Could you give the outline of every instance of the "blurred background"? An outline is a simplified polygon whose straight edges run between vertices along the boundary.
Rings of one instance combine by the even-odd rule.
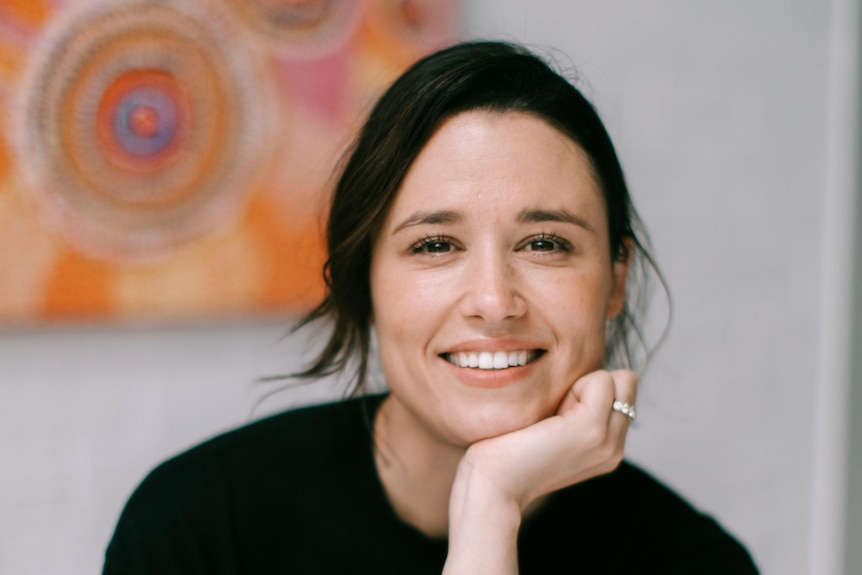
[[[497,38],[525,42],[570,68],[607,123],[673,298],[672,329],[644,376],[628,455],[713,516],[748,546],[764,573],[838,575],[862,573],[862,392],[862,326],[862,311],[853,299],[862,287],[862,201],[858,201],[860,9],[856,0],[700,0],[522,0],[279,2],[216,0],[144,2],[0,0],[0,493],[0,575],[96,573],[124,500],[153,465],[203,439],[277,410],[340,396],[339,381],[326,381],[282,391],[256,378],[295,370],[309,351],[309,334],[287,335],[295,315],[319,295],[319,224],[331,167],[378,91],[417,56],[459,38]]]

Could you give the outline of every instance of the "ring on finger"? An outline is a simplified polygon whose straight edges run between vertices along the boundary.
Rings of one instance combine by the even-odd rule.
[[[624,415],[628,418],[630,422],[634,422],[637,418],[637,412],[636,407],[632,404],[627,403],[619,400],[615,400],[612,405],[612,410],[616,412],[620,413]]]

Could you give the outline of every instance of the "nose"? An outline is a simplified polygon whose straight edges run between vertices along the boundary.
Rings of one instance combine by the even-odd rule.
[[[462,315],[466,317],[475,317],[494,322],[519,318],[526,313],[527,303],[518,289],[517,272],[504,255],[484,256],[476,258],[464,273],[464,291],[460,307]]]

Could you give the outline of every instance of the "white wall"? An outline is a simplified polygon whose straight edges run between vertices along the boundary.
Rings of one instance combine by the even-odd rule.
[[[220,430],[249,421],[264,389],[253,382],[259,376],[287,372],[304,345],[295,339],[280,343],[288,323],[170,328],[85,329],[0,334],[0,575],[91,574],[100,571],[103,551],[123,503],[147,470],[160,460]],[[284,405],[309,401],[331,392],[325,384],[264,402],[254,414],[262,414]]]
[[[818,400],[821,277],[819,263],[824,244],[830,108],[830,4],[819,0],[766,0],[602,0],[465,0],[466,35],[515,39],[558,49],[576,66],[618,145],[635,200],[653,236],[656,253],[673,291],[675,315],[672,333],[644,379],[638,428],[630,437],[630,455],[721,521],[750,546],[764,573],[806,573],[814,555],[815,438],[819,432],[813,406]],[[245,422],[263,390],[252,383],[257,376],[290,370],[304,346],[297,338],[280,341],[287,322],[183,327],[54,329],[0,333],[0,574],[95,573],[122,503],[145,472],[159,460],[215,432]],[[258,413],[315,400],[332,392],[325,384],[266,401]],[[838,575],[838,571],[811,569],[818,575]]]
[[[819,382],[820,301],[824,280],[820,275],[829,193],[828,142],[836,137],[830,126],[830,65],[846,55],[832,52],[833,4],[811,0],[725,2],[721,0],[566,1],[467,1],[469,35],[511,38],[562,51],[579,72],[618,145],[634,198],[653,236],[657,256],[671,286],[675,312],[672,332],[644,379],[638,431],[631,435],[629,455],[713,514],[749,545],[765,573],[827,573],[841,565],[825,560],[812,526],[840,525],[840,517],[814,517],[821,511],[813,504],[817,477],[812,465],[820,424],[815,407],[828,382]],[[846,133],[854,137],[852,115],[844,119]],[[816,445],[838,454],[842,445]],[[824,414],[839,423],[842,413]]]

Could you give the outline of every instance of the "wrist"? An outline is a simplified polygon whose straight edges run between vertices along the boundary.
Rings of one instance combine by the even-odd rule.
[[[517,566],[517,538],[522,516],[519,503],[495,485],[470,464],[462,464],[458,469],[450,498],[449,515],[449,552],[445,574],[485,572],[490,573],[517,572],[510,569]]]

